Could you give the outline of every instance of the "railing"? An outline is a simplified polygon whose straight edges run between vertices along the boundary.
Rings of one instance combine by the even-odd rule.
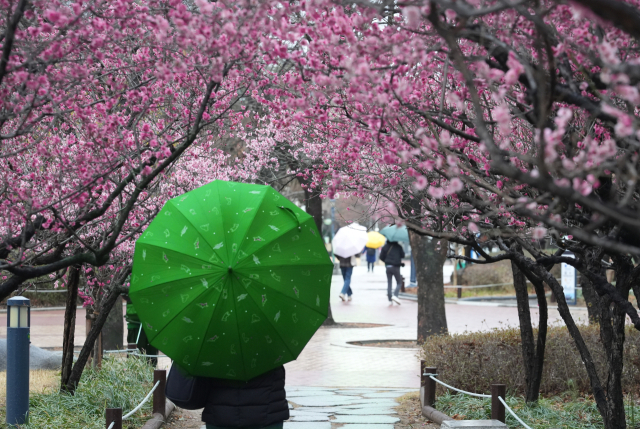
[[[130,412],[123,416],[121,408],[107,408],[105,412],[106,425],[107,429],[122,429],[122,421],[129,418],[142,408],[142,407],[150,398],[153,394],[153,414],[160,414],[165,417],[166,398],[165,397],[166,370],[154,370],[154,386],[142,401]]]
[[[531,429],[531,427],[524,423],[505,402],[506,393],[506,385],[502,384],[491,384],[491,395],[470,392],[459,389],[443,382],[437,378],[437,368],[433,367],[426,367],[423,360],[421,366],[422,371],[421,385],[424,389],[423,405],[440,414],[434,407],[436,400],[436,382],[449,389],[467,395],[487,399],[491,399],[491,418],[505,423],[506,417],[506,410],[526,429]],[[442,414],[441,417],[448,417]]]
[[[470,289],[474,289],[487,288],[504,286],[513,285],[513,282],[509,282],[507,283],[490,284],[480,285],[463,286],[461,285],[444,285],[444,289],[449,288],[449,289],[453,288],[457,289],[457,298],[462,298],[462,290]],[[531,283],[528,279],[525,283]],[[575,288],[581,288],[579,285]],[[555,279],[559,281],[561,279]]]

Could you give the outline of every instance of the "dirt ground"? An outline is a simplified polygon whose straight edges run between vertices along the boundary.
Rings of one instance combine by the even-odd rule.
[[[437,429],[439,426],[425,418],[422,414],[420,405],[419,394],[418,392],[411,392],[398,398],[399,405],[396,409],[401,422],[395,424],[395,429]]]
[[[165,423],[164,427],[172,429],[198,429],[202,427],[203,423],[201,420],[201,416],[202,410],[197,410],[193,411],[185,410],[176,407],[176,408],[169,418],[169,420]]]
[[[413,392],[398,398],[399,405],[396,410],[401,421],[395,424],[395,429],[437,429],[439,426],[427,420],[421,413],[418,392]],[[200,419],[202,410],[190,411],[176,408],[165,425],[164,427],[170,429],[197,429],[201,428],[203,424]]]

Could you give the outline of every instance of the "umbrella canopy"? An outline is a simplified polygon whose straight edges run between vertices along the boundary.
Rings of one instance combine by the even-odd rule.
[[[356,223],[354,223],[339,229],[334,237],[332,244],[334,254],[339,256],[345,258],[361,253],[363,249],[368,241],[368,236],[365,227]]]
[[[381,230],[380,233],[387,238],[387,240],[395,242],[409,242],[409,238],[408,233],[406,226],[399,227],[395,225],[389,225]]]
[[[368,235],[368,240],[366,244],[366,247],[376,249],[382,247],[386,241],[386,239],[383,235],[378,232],[374,231],[370,231],[366,234]]]
[[[129,296],[136,308],[149,341],[192,375],[242,380],[247,380],[295,359],[327,316],[330,286],[333,267],[313,218],[268,186],[215,181],[209,184],[168,201],[136,243]]]

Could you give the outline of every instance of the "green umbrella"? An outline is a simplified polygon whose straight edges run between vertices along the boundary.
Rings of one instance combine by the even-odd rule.
[[[390,225],[380,230],[380,234],[386,237],[388,241],[397,242],[409,242],[409,238],[408,233],[406,226],[399,227],[395,225]]]
[[[266,186],[218,181],[209,184],[168,201],[136,243],[129,296],[134,303],[149,341],[192,375],[242,380],[247,380],[295,359],[327,316],[330,286],[333,267],[313,218],[270,187]]]

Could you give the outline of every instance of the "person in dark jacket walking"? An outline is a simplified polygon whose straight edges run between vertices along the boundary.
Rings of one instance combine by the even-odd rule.
[[[282,429],[284,420],[289,419],[289,411],[285,388],[285,370],[282,366],[245,382],[215,378],[203,378],[207,382],[208,396],[202,415],[202,419],[206,424],[206,429],[227,429],[231,428],[262,429]]]
[[[367,247],[365,247],[364,252],[362,252],[366,254],[367,268],[367,270],[373,272],[374,267],[376,260],[376,254],[377,250],[373,248]]]
[[[403,248],[396,242],[387,241],[387,242],[383,247],[381,251],[380,258],[386,265],[386,273],[388,281],[388,298],[391,305],[394,303],[400,305],[401,303],[398,297],[402,280],[400,273],[400,267],[403,266],[402,259],[405,255]],[[396,280],[396,287],[392,295],[392,279],[394,276]]]

